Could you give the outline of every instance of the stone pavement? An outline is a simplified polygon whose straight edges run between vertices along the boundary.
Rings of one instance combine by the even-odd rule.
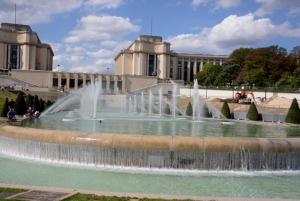
[[[93,194],[103,196],[131,197],[135,200],[141,199],[146,197],[147,198],[157,199],[157,198],[169,200],[167,199],[187,200],[185,199],[204,201],[296,201],[300,199],[281,199],[265,198],[267,199],[261,198],[243,198],[221,197],[217,197],[195,196],[188,196],[166,195],[145,194],[133,193],[126,193],[108,192],[104,192],[84,190],[65,189],[35,186],[14,185],[8,184],[1,184],[0,182],[0,187],[6,188],[27,189],[28,191],[20,193],[0,193],[0,200],[7,200],[11,199],[15,200],[38,201],[59,201],[69,197],[77,193],[88,194]]]

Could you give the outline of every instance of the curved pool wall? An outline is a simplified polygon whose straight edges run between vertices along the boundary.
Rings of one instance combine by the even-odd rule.
[[[282,139],[270,138],[213,138],[159,136],[131,135],[121,135],[80,132],[57,131],[9,126],[2,126],[0,129],[0,152],[4,154],[27,158],[50,161],[86,165],[100,165],[142,167],[171,168],[177,169],[216,170],[300,170],[300,139],[296,138],[286,138]]]

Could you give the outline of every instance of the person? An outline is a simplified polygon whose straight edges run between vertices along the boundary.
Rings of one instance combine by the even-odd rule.
[[[14,112],[12,108],[9,108],[9,110],[7,114],[7,118],[12,121],[16,121],[15,113]]]

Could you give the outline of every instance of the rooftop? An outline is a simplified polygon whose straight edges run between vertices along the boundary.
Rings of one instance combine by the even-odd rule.
[[[32,32],[32,30],[30,26],[28,25],[19,24],[7,23],[1,23],[1,29],[2,29],[10,31],[23,31]]]

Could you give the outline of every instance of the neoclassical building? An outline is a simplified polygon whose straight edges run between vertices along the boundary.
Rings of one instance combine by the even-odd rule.
[[[32,31],[32,29],[27,25],[14,24],[6,23],[2,23],[0,30],[0,70],[11,70],[15,69],[24,70],[37,70],[52,71],[53,58],[54,54],[52,49],[50,45],[41,42],[36,32]]]
[[[141,35],[126,49],[121,51],[115,58],[116,68],[116,73],[120,75],[150,76],[162,79],[184,80],[182,81],[187,82],[192,81],[197,73],[202,70],[203,66],[208,63],[222,65],[224,61],[228,56],[222,55],[212,55],[194,54],[176,53],[170,49],[171,44],[162,40],[162,37],[156,36]]]

